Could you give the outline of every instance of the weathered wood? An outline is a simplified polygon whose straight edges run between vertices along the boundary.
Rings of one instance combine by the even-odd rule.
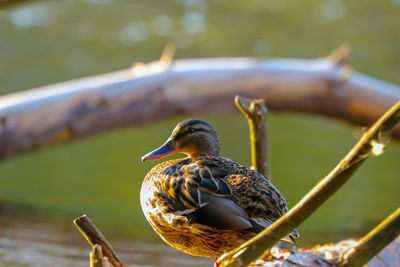
[[[357,244],[357,240],[351,239],[347,240],[343,240],[335,244],[331,243],[331,244],[318,245],[312,248],[299,248],[301,249],[293,248],[287,249],[275,246],[266,254],[255,262],[250,266],[259,267],[284,266],[287,267],[293,266],[294,267],[304,266],[311,267],[333,267],[339,265],[339,260],[350,250]],[[377,255],[373,258],[364,266],[369,267],[396,267],[400,261],[400,236],[387,246]]]
[[[97,245],[101,245],[101,250],[102,252],[109,262],[111,264],[115,267],[123,267],[123,264],[116,255],[111,245],[104,236],[91,221],[86,215],[84,215],[74,220],[74,224],[85,237],[89,243],[93,248]],[[93,251],[94,256],[100,252],[98,251]]]
[[[232,99],[238,94],[250,98],[263,98],[270,111],[291,111],[321,114],[368,126],[400,98],[400,87],[356,72],[350,72],[340,59],[332,57],[312,60],[278,59],[261,60],[246,58],[194,59],[169,62],[159,61],[147,64],[136,64],[130,69],[52,85],[0,97],[0,157],[3,158],[23,151],[90,135],[118,127],[144,124],[177,115],[190,115],[236,110]],[[400,129],[396,128],[395,137],[400,138]]]
[[[394,239],[399,236],[400,232],[400,208],[399,208],[389,216],[376,227],[367,234],[367,235],[360,239],[358,243],[350,250],[345,254],[341,263],[341,266],[362,266],[366,263]],[[400,257],[400,247],[398,251]]]
[[[217,261],[221,266],[246,266],[261,256],[264,252],[289,233],[307,218],[345,183],[370,154],[378,152],[373,148],[377,145],[385,143],[387,135],[392,131],[394,127],[400,120],[400,100],[392,107],[367,131],[363,135],[354,147],[350,151],[329,174],[325,177],[313,188],[290,210],[271,225],[260,233],[231,251],[222,255]]]
[[[248,120],[250,133],[251,155],[251,159],[253,168],[257,171],[262,174],[269,179],[271,179],[269,159],[268,158],[267,128],[267,113],[268,111],[263,99],[249,99],[237,96],[235,98],[235,104]]]
[[[111,265],[109,262],[107,257],[104,257],[101,246],[97,244],[96,243],[93,247],[91,252],[90,253],[90,267],[111,267]]]

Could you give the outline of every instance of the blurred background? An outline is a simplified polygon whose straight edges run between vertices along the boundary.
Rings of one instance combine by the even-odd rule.
[[[400,85],[400,0],[369,1],[317,0],[294,1],[280,0],[255,0],[239,1],[217,0],[134,0],[62,0],[57,1],[29,1],[0,10],[0,91],[1,95],[71,79],[123,69],[137,62],[146,62],[158,59],[165,45],[172,42],[177,48],[175,58],[224,57],[279,57],[312,58],[325,56],[342,43],[348,43],[352,49],[350,64],[355,70]],[[55,252],[46,247],[38,252],[39,244],[60,246],[65,255],[57,255],[57,263],[62,262],[71,255],[79,255],[86,260],[88,247],[72,225],[73,218],[86,214],[92,219],[113,243],[127,250],[126,254],[140,254],[142,250],[161,251],[158,255],[145,253],[130,261],[157,265],[164,253],[176,253],[165,246],[145,220],[140,208],[139,191],[144,176],[156,162],[141,162],[139,157],[162,144],[177,122],[185,118],[179,117],[146,126],[115,130],[86,139],[27,153],[0,162],[0,263],[19,265],[52,262]],[[361,129],[327,118],[298,114],[274,113],[269,115],[268,121],[272,180],[292,206],[345,155],[360,135]],[[346,185],[298,228],[301,235],[298,244],[302,246],[360,236],[399,206],[400,198],[400,147],[398,142],[393,141],[382,156],[369,159]],[[236,113],[199,117],[210,122],[219,134],[222,155],[245,165],[250,165],[250,151],[247,121],[242,115]],[[210,263],[193,257],[184,257],[179,264],[197,266]],[[82,245],[81,250],[75,251],[69,241]],[[10,255],[20,248],[23,254]],[[79,263],[74,261],[65,265],[72,266]]]

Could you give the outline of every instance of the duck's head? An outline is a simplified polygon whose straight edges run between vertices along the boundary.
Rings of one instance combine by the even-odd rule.
[[[216,132],[212,126],[206,122],[198,119],[188,119],[181,122],[177,125],[168,139],[162,146],[143,156],[141,161],[160,159],[172,154],[181,153],[187,154],[191,157],[210,156],[219,156],[219,147],[218,138]]]

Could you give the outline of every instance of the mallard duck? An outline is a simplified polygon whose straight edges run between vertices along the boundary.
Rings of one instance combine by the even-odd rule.
[[[179,123],[165,143],[160,147],[142,157],[142,161],[160,159],[175,153],[184,153],[189,157],[162,162],[151,169],[144,179],[140,194],[141,205],[146,218],[159,236],[171,246],[181,251],[191,255],[215,258],[239,245],[267,227],[288,210],[286,202],[280,192],[270,183],[268,179],[256,171],[241,165],[227,158],[219,157],[219,146],[217,134],[213,127],[206,122],[198,119],[188,119]],[[290,241],[299,236],[295,229],[286,239]]]

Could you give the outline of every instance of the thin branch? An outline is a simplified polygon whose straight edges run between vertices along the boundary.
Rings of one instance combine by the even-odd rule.
[[[370,259],[380,252],[383,248],[394,240],[400,233],[400,208],[399,208],[390,215],[376,227],[360,240],[357,245],[344,256],[341,266],[362,266],[367,263]]]
[[[240,266],[244,266],[249,264],[263,254],[263,253],[305,220],[323,203],[344,184],[371,153],[379,154],[376,147],[384,144],[386,137],[394,127],[400,120],[400,100],[392,107],[366,132],[351,150],[328,175],[324,178],[310,191],[290,210],[262,232],[244,243],[237,248],[221,256],[217,262],[223,266],[233,265]]]
[[[104,236],[91,221],[86,215],[84,215],[74,220],[74,224],[85,237],[91,246],[100,245],[102,249],[103,254],[107,257],[109,262],[115,267],[124,267],[123,263],[119,260],[114,251],[111,245]]]
[[[163,62],[169,65],[171,65],[176,51],[176,47],[174,44],[170,43],[168,43],[164,48],[163,52],[160,58],[160,62]]]
[[[235,96],[235,104],[248,120],[250,132],[251,151],[251,155],[252,165],[255,170],[262,174],[269,179],[271,179],[269,159],[268,158],[267,130],[267,115],[268,111],[266,107],[263,99],[250,99],[244,98],[240,96]]]
[[[342,65],[347,64],[347,62],[351,52],[351,49],[349,45],[347,44],[342,44],[341,46],[334,50],[329,54],[327,58],[333,63],[336,65]]]
[[[104,257],[101,246],[97,244],[95,245],[94,245],[90,254],[90,267],[111,267],[111,265],[109,262],[107,257]]]

